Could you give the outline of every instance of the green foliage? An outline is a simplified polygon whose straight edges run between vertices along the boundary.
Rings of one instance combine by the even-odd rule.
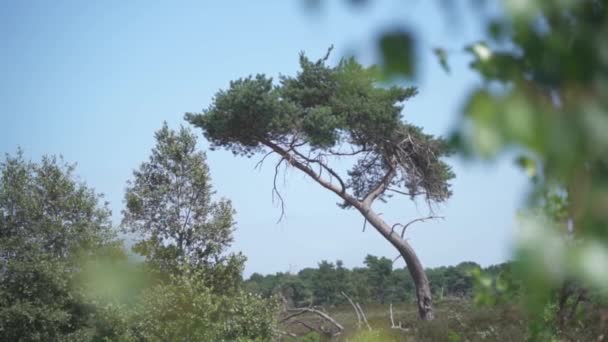
[[[134,309],[132,318],[137,324],[133,326],[131,334],[141,340],[150,341],[174,341],[178,340],[195,341],[269,341],[274,335],[274,330],[278,301],[263,300],[259,296],[246,293],[239,290],[220,295],[214,294],[211,290],[214,285],[209,283],[206,273],[196,269],[187,269],[179,275],[170,277],[170,281],[159,284],[144,291]]]
[[[318,268],[306,268],[296,274],[278,273],[265,276],[255,273],[246,280],[244,285],[247,290],[267,298],[280,294],[292,305],[297,307],[313,305],[328,306],[350,305],[342,294],[343,291],[356,302],[369,304],[378,303],[411,303],[415,297],[415,288],[409,272],[405,268],[393,269],[391,259],[367,255],[364,262],[366,267],[346,269],[339,260],[335,263],[323,261],[318,264]],[[503,291],[507,285],[515,297],[518,287],[509,283],[515,281],[511,274],[511,263],[495,265],[483,269],[473,262],[465,262],[453,266],[426,269],[434,296],[440,300],[450,298],[469,299],[480,295],[482,290],[478,280],[480,274],[498,278],[495,282],[496,289],[486,291],[488,297],[494,296],[495,291]],[[499,303],[509,302],[506,296],[505,300]]]
[[[370,287],[371,297],[375,300],[383,304],[384,304],[387,296],[386,293],[388,286],[389,279],[392,273],[392,262],[390,259],[383,257],[379,258],[371,255],[367,255],[364,262],[368,269],[368,286]]]
[[[441,158],[448,154],[447,146],[442,139],[423,133],[421,129],[402,121],[403,102],[416,95],[416,88],[386,87],[379,86],[376,67],[362,67],[353,59],[344,59],[334,67],[326,66],[326,57],[314,62],[301,54],[300,59],[301,70],[295,77],[281,76],[277,84],[264,75],[244,78],[231,82],[227,90],[221,90],[216,94],[210,107],[199,114],[187,113],[185,119],[195,126],[202,128],[205,137],[216,147],[223,147],[235,153],[250,156],[266,148],[286,150],[289,154],[297,147],[306,146],[321,158],[325,156],[349,156],[356,157],[344,186],[351,189],[356,198],[363,198],[383,177],[388,171],[394,168],[398,175],[391,180],[391,185],[405,188],[411,196],[422,195],[429,200],[441,202],[451,195],[448,182],[454,175]],[[352,147],[351,152],[339,151],[348,146]],[[402,51],[398,50],[395,58],[401,58]],[[391,58],[387,63],[395,65]],[[295,152],[294,157],[303,157]]]
[[[125,196],[126,207],[122,224],[125,231],[139,234],[142,239],[135,246],[133,250],[147,257],[144,270],[154,276],[146,287],[142,289],[127,311],[127,325],[123,336],[146,341],[269,341],[273,338],[279,302],[273,298],[265,299],[241,289],[241,276],[245,259],[241,254],[229,254],[227,250],[233,241],[234,221],[234,211],[228,199],[212,202],[211,197],[213,193],[204,154],[196,151],[196,138],[187,128],[182,128],[177,132],[169,129],[166,123],[155,135],[157,143],[153,149],[149,161],[142,164],[134,174],[134,181],[130,183]]]
[[[134,245],[134,251],[146,257],[147,262],[154,269],[165,272],[174,272],[182,263],[209,269],[218,274],[218,289],[236,283],[231,277],[239,277],[244,259],[242,255],[227,254],[226,250],[233,241],[234,219],[234,210],[229,200],[223,199],[217,202],[212,202],[211,197],[213,193],[208,168],[205,162],[205,155],[201,152],[196,151],[196,136],[183,126],[178,132],[171,130],[166,124],[155,134],[156,144],[152,151],[149,161],[142,164],[134,173],[134,180],[130,182],[125,195],[126,208],[123,212],[122,228],[126,232],[138,234],[139,241]]]
[[[91,321],[98,311],[85,296],[76,279],[80,274],[80,259],[101,256],[125,258],[111,229],[110,212],[106,205],[100,203],[100,196],[84,184],[78,182],[73,173],[74,167],[55,157],[43,157],[39,164],[25,161],[20,150],[16,156],[7,155],[0,165],[0,334],[4,340],[19,341],[78,340],[95,333]]]

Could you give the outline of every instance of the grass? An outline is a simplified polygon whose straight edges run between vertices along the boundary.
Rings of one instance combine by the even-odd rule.
[[[447,341],[451,342],[468,341],[525,341],[526,326],[521,314],[511,306],[493,307],[474,307],[470,302],[462,300],[445,300],[435,304],[436,319],[429,322],[419,321],[415,304],[400,304],[393,307],[395,324],[400,324],[409,331],[391,329],[389,310],[389,305],[374,304],[362,307],[373,330],[369,332],[365,325],[358,327],[356,315],[352,307],[346,305],[337,307],[326,308],[328,313],[345,328],[343,333],[332,339],[322,338],[315,334],[310,334],[303,338],[295,339],[285,339],[285,341],[330,341],[334,342],[403,341]],[[291,325],[289,330],[302,335],[307,331],[305,327]],[[305,319],[316,321],[313,316]]]

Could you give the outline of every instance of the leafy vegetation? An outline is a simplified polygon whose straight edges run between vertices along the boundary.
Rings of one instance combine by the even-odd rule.
[[[9,156],[1,165],[0,198],[0,335],[4,339],[18,341],[166,341],[171,340],[206,341],[268,341],[274,336],[278,302],[273,298],[265,298],[243,291],[241,275],[245,258],[240,254],[225,253],[232,240],[234,211],[227,200],[212,203],[209,173],[203,154],[195,150],[196,138],[185,128],[176,133],[165,125],[156,134],[157,143],[149,162],[143,164],[134,174],[135,180],[128,188],[125,196],[127,205],[122,226],[125,231],[139,233],[133,250],[146,258],[143,262],[131,261],[112,228],[109,209],[100,202],[100,197],[73,176],[73,167],[54,157],[45,157],[40,164],[26,162],[19,151],[16,157]]]
[[[361,303],[374,303],[387,305],[391,303],[411,303],[416,299],[414,283],[406,268],[393,269],[393,261],[387,258],[368,255],[365,259],[364,263],[366,267],[358,267],[351,269],[345,268],[340,260],[333,262],[321,261],[316,268],[305,268],[295,274],[285,273],[278,273],[264,276],[257,273],[252,274],[245,282],[245,287],[250,291],[266,297],[281,295],[290,303],[297,307],[313,305],[327,307],[349,304],[343,292],[355,301]],[[439,299],[472,299],[477,276],[483,275],[491,278],[500,275],[509,273],[512,265],[507,263],[483,268],[473,262],[463,262],[455,266],[448,266],[426,269],[428,275],[433,296]]]
[[[353,57],[328,66],[328,55],[314,62],[301,54],[299,74],[281,77],[276,81],[262,74],[232,81],[227,89],[219,91],[206,111],[186,114],[186,121],[201,129],[213,148],[223,148],[242,156],[275,155],[275,182],[281,166],[292,166],[341,199],[340,208],[355,210],[398,251],[408,267],[395,270],[391,259],[367,255],[363,267],[348,269],[340,262],[323,261],[296,274],[254,275],[243,282],[244,255],[228,252],[233,240],[235,210],[228,199],[215,199],[205,155],[197,149],[195,135],[186,127],[174,132],[166,124],[155,134],[156,142],[149,159],[135,171],[126,191],[121,231],[134,236],[133,257],[118,239],[103,198],[74,175],[75,168],[58,157],[47,156],[37,163],[25,160],[21,150],[0,162],[0,339],[10,341],[258,341],[284,340],[319,341],[328,338],[356,341],[606,340],[608,325],[608,171],[606,130],[608,126],[608,4],[607,0],[539,1],[504,1],[497,12],[482,1],[474,2],[488,38],[462,48],[472,57],[471,68],[483,81],[470,94],[449,140],[427,134],[404,119],[403,108],[418,89],[398,86],[398,79],[416,77],[419,65],[414,57],[419,41],[407,28],[390,29],[378,38],[379,66],[362,66]],[[450,198],[453,173],[443,159],[453,151],[471,160],[493,160],[506,153],[517,153],[516,163],[530,176],[530,196],[521,216],[521,230],[514,262],[482,268],[471,261],[448,267],[425,269],[403,234],[410,223],[387,223],[372,205],[400,194],[408,200],[423,199],[429,208]],[[433,49],[441,68],[449,73],[451,52],[439,46]],[[349,1],[359,7],[370,1]],[[274,194],[283,199],[274,184]]]

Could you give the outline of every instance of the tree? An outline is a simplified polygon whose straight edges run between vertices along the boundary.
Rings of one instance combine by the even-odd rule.
[[[196,136],[183,126],[178,132],[170,130],[165,122],[161,129],[155,133],[156,144],[152,151],[149,161],[142,163],[138,170],[134,171],[134,180],[130,182],[125,195],[126,208],[123,212],[123,220],[122,225],[125,232],[135,233],[142,239],[134,245],[134,250],[144,256],[149,263],[159,270],[172,273],[181,265],[206,268],[213,271],[220,277],[239,277],[244,259],[242,255],[228,255],[226,252],[233,240],[234,220],[234,210],[229,200],[222,199],[214,203],[211,199],[213,192],[204,153],[196,151]],[[225,284],[230,284],[231,280],[227,279]],[[225,272],[221,276],[219,270]],[[235,266],[226,268],[226,265]]]
[[[128,329],[125,335],[140,340],[166,341],[170,340],[193,341],[266,341],[273,337],[279,303],[273,299],[261,299],[242,290],[242,271],[245,258],[240,254],[229,254],[227,250],[233,241],[234,221],[234,210],[228,200],[212,201],[213,192],[204,153],[196,151],[196,136],[183,126],[178,132],[169,129],[165,122],[161,129],[155,133],[156,143],[148,162],[143,163],[134,173],[134,180],[130,182],[125,195],[126,204],[122,225],[125,232],[136,233],[140,239],[134,246],[135,251],[145,256],[147,269],[160,276],[147,288],[142,291],[134,305],[130,308]]]
[[[327,56],[314,63],[301,54],[300,59],[301,70],[296,77],[281,76],[277,85],[264,74],[232,81],[228,90],[222,90],[217,93],[210,107],[201,113],[186,113],[186,120],[203,130],[205,137],[216,147],[223,147],[237,154],[249,156],[266,151],[263,161],[269,154],[275,154],[280,158],[275,167],[276,173],[284,163],[301,171],[321,186],[339,197],[343,208],[354,208],[362,214],[365,220],[396,248],[404,259],[416,285],[419,313],[422,319],[433,319],[431,294],[423,266],[409,243],[404,239],[405,225],[389,225],[372,207],[377,200],[387,200],[389,194],[403,195],[409,198],[422,197],[430,204],[445,201],[451,194],[449,181],[453,176],[451,169],[440,159],[449,153],[443,140],[424,133],[422,129],[402,121],[402,103],[416,94],[416,88],[378,87],[374,67],[365,68],[352,59],[344,59],[335,67],[326,66]],[[352,163],[346,178],[340,175],[332,161],[349,159]],[[274,184],[275,193],[281,198]],[[396,227],[403,228],[400,234]]]
[[[333,263],[323,260],[318,264],[318,268],[316,271],[312,282],[313,286],[313,292],[315,304],[325,303],[330,304],[334,304],[340,295],[338,288],[337,275],[336,269]]]
[[[392,260],[384,257],[379,258],[371,255],[367,255],[364,261],[365,264],[368,268],[368,278],[370,290],[372,294],[372,298],[384,304],[386,297],[388,288],[389,280],[392,274]]]
[[[86,297],[76,280],[81,273],[82,258],[113,254],[124,258],[120,242],[116,240],[111,227],[110,212],[106,204],[100,202],[101,196],[75,178],[73,166],[56,157],[43,157],[39,164],[23,160],[23,155],[20,150],[16,156],[6,156],[4,161],[0,163],[0,331],[3,338],[10,341],[25,340],[30,341],[76,339],[95,334],[92,322],[96,314],[96,309]]]

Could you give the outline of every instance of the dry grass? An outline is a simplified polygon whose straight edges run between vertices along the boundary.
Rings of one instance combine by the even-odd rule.
[[[526,325],[520,318],[522,316],[511,306],[481,308],[475,307],[467,301],[459,300],[445,300],[435,304],[436,320],[429,322],[419,321],[415,304],[405,304],[395,305],[393,309],[395,324],[399,323],[409,331],[391,329],[389,306],[376,304],[363,307],[372,328],[371,332],[363,325],[358,329],[356,315],[351,306],[345,306],[326,308],[330,315],[344,326],[345,330],[341,335],[332,339],[324,339],[318,336],[310,335],[302,339],[289,339],[293,341],[320,341],[353,342],[384,341],[448,341],[452,342],[463,341],[525,341]],[[295,328],[298,333],[304,333],[303,327]]]

